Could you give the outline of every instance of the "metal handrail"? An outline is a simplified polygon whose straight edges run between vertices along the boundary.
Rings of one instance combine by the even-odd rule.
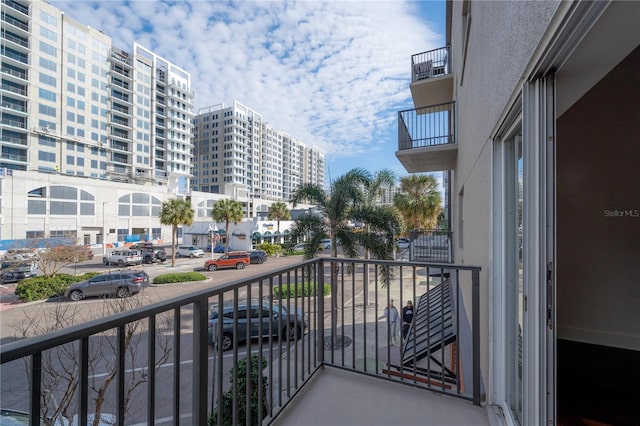
[[[222,347],[224,338],[222,320],[208,332],[209,313],[213,302],[222,307],[228,302],[233,304],[232,317],[237,317],[239,303],[264,300],[257,305],[257,318],[268,318],[269,340],[246,341],[246,353],[256,352],[259,360],[267,359],[266,385],[259,374],[259,389],[266,388],[266,394],[259,393],[258,415],[266,424],[270,423],[303,387],[322,365],[326,365],[459,397],[480,405],[481,389],[479,365],[479,267],[438,263],[330,258],[323,257],[231,282],[73,326],[47,334],[5,344],[0,349],[0,364],[27,358],[32,365],[28,400],[30,413],[41,413],[41,393],[46,390],[41,373],[44,352],[75,342],[79,343],[77,407],[80,424],[85,424],[89,413],[88,364],[90,337],[114,330],[118,349],[115,355],[117,391],[114,396],[117,422],[125,423],[125,395],[124,330],[127,325],[140,321],[146,324],[145,334],[148,338],[146,366],[156,366],[155,343],[158,318],[166,314],[173,318],[173,367],[182,365],[180,345],[184,338],[182,312],[192,308],[192,348],[191,395],[181,387],[181,368],[174,368],[173,385],[174,403],[171,408],[176,424],[186,399],[190,397],[192,425],[206,424],[209,412],[222,407],[225,389]],[[408,299],[417,300],[418,292],[435,288],[445,280],[451,283],[455,305],[456,350],[472,357],[464,361],[443,351],[430,353],[433,361],[427,370],[417,364],[409,365],[403,363],[393,370],[393,353],[404,348],[405,340],[392,347],[388,319],[380,320],[381,309],[395,301],[401,306]],[[305,320],[307,330],[302,336],[297,328],[293,339],[283,338],[284,314],[272,319],[264,310],[273,312],[273,306],[284,306],[297,324]],[[153,423],[159,409],[152,402],[160,381],[150,367],[147,387],[136,390],[147,394],[146,410],[135,410],[146,415],[147,423]],[[235,365],[242,355],[238,350],[239,332],[243,330],[249,335],[251,321],[244,325],[233,321],[232,351],[227,356]],[[298,291],[314,283],[316,290],[291,300],[274,291],[277,286],[288,285]],[[471,375],[450,380],[432,368],[437,363],[448,364],[455,376],[471,370]],[[369,286],[361,286],[363,268],[375,268]],[[251,424],[249,408],[234,403],[234,423],[238,421],[238,413],[246,408],[247,422]],[[464,304],[458,299],[471,295],[472,312],[468,316],[463,310]],[[365,292],[376,300],[374,304],[360,303]],[[325,281],[332,288],[331,294],[325,298],[323,292]],[[422,338],[421,331],[414,331],[405,338]],[[209,367],[208,353],[213,353],[212,372]],[[375,358],[375,371],[366,362]],[[39,425],[38,414],[30,423]],[[235,396],[242,390],[231,386]],[[426,286],[416,277],[426,277]],[[429,318],[442,314],[435,310]],[[466,328],[470,330],[468,339],[464,337]],[[332,353],[326,358],[327,344]],[[384,351],[388,356],[386,361],[381,358]],[[216,345],[210,350],[211,337]],[[362,315],[356,306],[364,306]],[[247,371],[247,387],[251,383]],[[388,286],[380,288],[384,280]],[[352,293],[345,298],[345,291]]]
[[[422,80],[439,77],[450,74],[452,69],[451,64],[450,46],[444,47],[412,55],[411,61],[412,63],[412,83]]]
[[[398,113],[398,144],[399,150],[411,149],[450,144],[456,143],[456,118],[455,101],[444,103],[400,111]]]

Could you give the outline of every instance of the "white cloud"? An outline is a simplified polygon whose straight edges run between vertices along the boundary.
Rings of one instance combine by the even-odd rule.
[[[272,125],[309,144],[322,147],[329,158],[336,153],[347,156],[382,150],[385,142],[378,138],[396,126],[396,111],[411,107],[409,88],[410,69],[409,61],[412,54],[442,46],[442,39],[417,12],[418,3],[391,1],[307,1],[303,2],[263,1],[228,2],[214,1],[138,1],[52,1],[54,5],[78,21],[102,30],[113,39],[115,46],[129,50],[134,40],[191,73],[196,108],[237,100],[262,114]]]

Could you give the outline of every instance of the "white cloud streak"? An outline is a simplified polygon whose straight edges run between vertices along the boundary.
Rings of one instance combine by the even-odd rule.
[[[379,140],[397,126],[396,111],[412,107],[409,89],[411,55],[443,45],[443,35],[437,34],[419,14],[417,2],[383,1],[245,1],[241,2],[211,1],[51,1],[54,5],[80,22],[102,30],[113,39],[115,46],[129,51],[134,40],[191,73],[196,109],[237,100],[262,114],[271,124],[310,145],[317,145],[325,151],[329,160],[334,156],[353,157],[388,149],[389,140]]]

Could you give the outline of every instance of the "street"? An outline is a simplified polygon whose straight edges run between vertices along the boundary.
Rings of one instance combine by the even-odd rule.
[[[205,288],[226,283],[230,281],[267,273],[272,270],[299,263],[302,256],[272,257],[263,264],[253,264],[241,270],[231,269],[212,271],[200,270],[208,257],[203,258],[176,258],[176,266],[172,268],[170,258],[166,263],[137,266],[130,269],[144,269],[150,276],[150,282],[158,275],[175,271],[183,272],[197,270],[208,277],[207,281],[159,285],[149,285],[139,294],[127,299],[111,299],[93,298],[75,302],[60,298],[44,301],[12,304],[10,309],[3,309],[0,316],[0,342],[4,344],[23,334],[40,334],[43,330],[48,331],[46,323],[70,325],[69,320],[76,323],[100,317],[119,309],[144,305],[190,293]],[[21,360],[3,367],[1,389],[4,408],[27,410],[28,390],[26,363]],[[77,362],[77,347],[70,347],[63,355],[43,356],[43,385],[56,379],[55,391],[47,393],[46,398],[49,404],[58,405],[65,397],[67,371]],[[113,333],[109,335],[94,336],[90,339],[93,356],[89,396],[91,402],[96,396],[96,390],[114,370],[109,353],[114,353]],[[157,319],[156,333],[157,345],[156,360],[161,360],[157,366],[157,384],[173,383],[173,318],[161,317]],[[148,349],[147,342],[146,324],[137,324],[141,332],[131,343],[127,364],[127,383],[144,382],[148,366],[145,362]],[[181,388],[190,389],[192,352],[191,308],[184,308],[181,313],[181,348],[180,352]],[[132,392],[127,417],[127,424],[145,424],[145,385],[140,385]],[[170,421],[173,403],[173,386],[159,385],[156,392],[157,423],[162,423],[162,417]],[[310,337],[306,336],[297,342],[281,342],[282,346],[278,345],[277,339],[263,339],[264,354],[269,361],[281,359],[281,351],[292,351],[296,346],[300,346]],[[93,260],[70,266],[63,272],[80,274],[91,271],[105,271],[110,269],[101,263],[102,257],[97,254]],[[223,353],[222,379],[225,390],[229,385],[228,374],[234,363],[234,350]],[[212,389],[215,350],[209,349],[209,388]],[[238,344],[237,357],[242,358],[246,353],[247,344]],[[112,401],[107,398],[103,412],[114,413]],[[254,339],[251,344],[252,353],[257,352],[258,342]],[[71,404],[70,411],[74,411],[75,399]],[[180,411],[189,412],[191,407],[185,407]]]

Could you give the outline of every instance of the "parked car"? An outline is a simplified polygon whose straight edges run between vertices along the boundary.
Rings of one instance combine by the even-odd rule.
[[[292,249],[292,251],[302,251],[306,249],[307,243],[297,243]]]
[[[181,256],[194,258],[197,257],[203,257],[205,254],[203,250],[192,245],[182,245],[177,247],[176,252],[176,257],[181,257]]]
[[[250,264],[250,260],[249,253],[245,251],[235,251],[224,254],[218,258],[207,260],[204,265],[204,268],[210,271],[214,271],[218,269],[226,268],[230,268],[243,269],[246,265]]]
[[[159,248],[153,245],[153,243],[147,242],[139,242],[141,243],[136,243],[131,246],[130,249],[139,251],[142,257],[142,263],[148,264],[161,262],[160,263],[166,262],[167,257],[166,252],[163,248]]]
[[[320,242],[321,249],[331,249],[332,246],[331,239],[322,239]]]
[[[19,261],[23,260],[34,259],[37,257],[37,253],[35,249],[27,248],[17,248],[15,249],[11,249],[7,250],[5,254],[3,259],[9,261]]]
[[[249,252],[248,251],[250,259],[250,263],[255,264],[262,264],[269,258],[264,250],[251,250]]]
[[[410,244],[409,240],[406,238],[400,238],[396,240],[396,247],[401,250],[404,250],[409,248]]]
[[[225,252],[225,248],[224,244],[217,244],[214,248],[214,253],[223,253]],[[228,247],[227,252],[233,251],[234,250],[230,247]]]
[[[140,292],[144,283],[148,282],[149,278],[147,274],[143,271],[118,271],[97,275],[87,280],[69,285],[65,291],[64,296],[72,301],[78,301],[88,297],[103,296],[115,296],[120,298],[124,298]]]
[[[288,311],[287,308],[276,303],[268,301],[252,300],[250,305],[245,301],[239,301],[234,316],[234,301],[225,302],[222,309],[222,350],[226,351],[232,348],[235,340],[238,344],[247,340],[247,321],[250,321],[250,338],[269,337],[280,337],[284,340],[297,340],[303,337],[308,325],[307,317],[299,307],[296,311]],[[213,305],[211,309],[210,318],[208,322],[208,331],[209,343],[213,345],[217,343],[218,322],[220,315],[218,305]],[[234,340],[234,328],[237,332]]]
[[[3,261],[0,273],[0,281],[2,284],[7,283],[17,282],[23,279],[37,276],[39,271],[37,264],[33,261],[26,260],[28,261]]]
[[[142,258],[141,254],[137,251],[133,250],[113,250],[110,254],[103,257],[103,265],[117,264],[119,268],[120,267],[136,265],[142,264]]]

